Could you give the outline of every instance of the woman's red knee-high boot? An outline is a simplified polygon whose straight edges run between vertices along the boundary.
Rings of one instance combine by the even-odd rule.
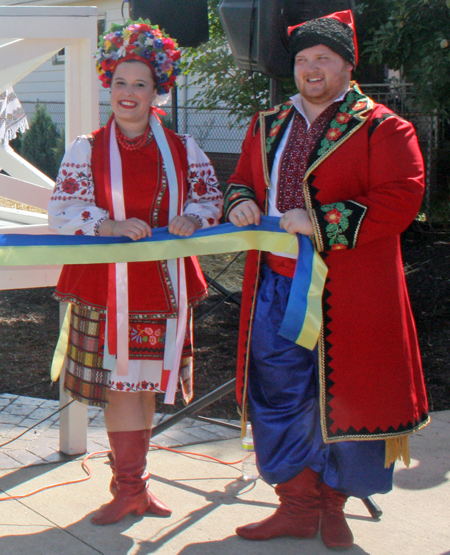
[[[139,516],[145,513],[149,507],[150,501],[146,481],[142,478],[146,465],[146,457],[148,449],[148,437],[147,430],[137,430],[139,431],[113,432],[108,433],[114,464],[114,481],[116,485],[116,495],[112,501],[102,506],[91,519],[95,525],[106,525],[118,522],[128,514],[133,513]]]
[[[236,533],[247,540],[267,540],[284,536],[289,536],[299,538],[314,538],[319,530],[320,506],[319,474],[307,467],[300,474],[288,481],[277,485],[275,490],[280,500],[280,505],[274,514],[260,522],[236,528]]]
[[[114,475],[114,458],[113,456],[112,451],[108,454],[108,457],[110,461],[110,465],[113,476],[112,476],[110,484],[110,493],[111,493],[113,497],[115,497],[117,493],[117,484]],[[142,474],[142,479],[147,482],[150,478],[150,473],[145,468],[143,475]]]
[[[165,517],[171,516],[172,512],[170,508],[147,489],[148,500],[149,502],[146,512],[155,515]],[[151,434],[151,430],[145,430],[146,446],[146,454],[148,451],[150,442]],[[147,476],[146,481],[150,478],[150,472],[146,471]]]
[[[322,502],[320,528],[320,532],[323,543],[330,549],[342,550],[350,548],[353,544],[353,535],[349,527],[345,518],[344,509],[348,496],[333,489],[323,482],[320,486]]]
[[[148,500],[148,506],[145,512],[158,516],[166,517],[171,516],[172,510],[147,489]],[[110,491],[114,498],[117,494],[117,483],[115,477],[115,469],[114,456],[111,450],[109,457],[113,474],[110,485]],[[148,451],[151,435],[151,430],[145,429],[145,442],[146,454]],[[151,476],[147,469],[145,467],[142,476],[142,480],[146,483],[146,487],[148,488],[148,481]]]

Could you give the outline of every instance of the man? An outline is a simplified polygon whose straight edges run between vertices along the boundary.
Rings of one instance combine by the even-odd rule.
[[[237,388],[244,416],[248,402],[261,478],[275,485],[281,503],[275,514],[261,522],[237,528],[237,534],[249,540],[265,540],[281,536],[312,538],[319,532],[327,548],[350,548],[354,539],[342,512],[348,495],[362,498],[391,490],[394,460],[402,457],[408,463],[408,435],[428,424],[427,402],[414,324],[407,294],[401,258],[399,234],[412,222],[420,206],[424,187],[424,170],[417,139],[412,125],[364,95],[350,77],[358,59],[352,12],[346,10],[290,28],[290,44],[295,80],[299,93],[286,103],[256,115],[250,125],[235,173],[230,179],[226,200],[227,218],[237,226],[259,224],[261,215],[281,216],[280,227],[288,232],[308,235],[329,268],[322,301],[323,317],[321,335],[313,352],[278,335],[285,312],[296,261],[278,253],[249,252],[243,290]]]

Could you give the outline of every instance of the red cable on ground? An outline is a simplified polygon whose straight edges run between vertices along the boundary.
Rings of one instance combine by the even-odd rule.
[[[75,480],[44,486],[26,494],[14,496],[6,497],[0,497],[0,501],[4,501],[22,499],[33,495],[46,490],[61,486],[79,483],[86,481],[90,479],[92,474],[86,462],[88,460],[95,455],[101,455],[109,453],[111,451],[103,451],[91,453],[86,456],[83,460],[81,464],[83,469],[87,475],[86,477]]]
[[[26,494],[6,497],[0,497],[0,501],[16,500],[26,498],[46,490],[62,486],[81,483],[90,479],[92,475],[91,471],[87,463],[88,460],[94,456],[99,455],[106,455],[112,451],[108,450],[89,453],[82,461],[81,466],[88,476],[78,479],[44,486]],[[152,444],[151,447],[159,450],[163,450],[179,454],[209,459],[220,464],[231,466],[242,463],[242,459],[237,461],[227,462],[205,454],[188,452],[160,446]]]
[[[159,450],[165,450],[171,452],[203,458],[209,459],[221,464],[226,465],[232,466],[241,463],[243,459],[237,461],[229,462],[223,461],[214,457],[208,455],[197,453],[193,453],[185,451],[178,450],[153,444],[150,445],[150,446]]]

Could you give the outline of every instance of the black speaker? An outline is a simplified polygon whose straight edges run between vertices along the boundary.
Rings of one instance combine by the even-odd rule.
[[[208,11],[207,0],[130,0],[130,17],[134,20],[141,18],[150,20],[152,24],[157,24],[160,28],[165,30],[171,37],[177,40],[179,46],[184,47],[195,47],[209,40]]]
[[[219,16],[224,30],[227,36],[236,65],[241,69],[260,72],[272,78],[282,78],[292,76],[293,72],[289,56],[287,27],[335,12],[354,8],[354,0],[221,0],[219,7]]]

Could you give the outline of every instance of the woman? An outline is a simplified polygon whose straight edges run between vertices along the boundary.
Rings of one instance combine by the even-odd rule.
[[[169,261],[65,266],[56,289],[56,300],[71,302],[71,328],[65,364],[65,391],[77,400],[105,408],[105,420],[111,447],[111,464],[113,475],[110,489],[115,499],[102,507],[91,519],[95,525],[116,523],[129,513],[169,516],[172,511],[147,490],[146,461],[155,406],[155,392],[166,392],[166,402],[172,402],[178,382],[186,403],[192,398],[192,307],[206,295],[206,285],[195,257]],[[156,27],[141,21],[121,26],[116,25],[101,39],[97,56],[97,70],[104,87],[111,87],[111,105],[113,114],[107,125],[88,136],[79,137],[69,145],[61,166],[49,207],[49,224],[60,233],[127,237],[135,241],[152,235],[152,228],[167,226],[171,235],[190,236],[199,228],[217,224],[222,212],[222,196],[210,161],[191,137],[177,135],[162,127],[154,112],[153,105],[170,92],[179,71],[177,61],[180,56],[176,43]]]

